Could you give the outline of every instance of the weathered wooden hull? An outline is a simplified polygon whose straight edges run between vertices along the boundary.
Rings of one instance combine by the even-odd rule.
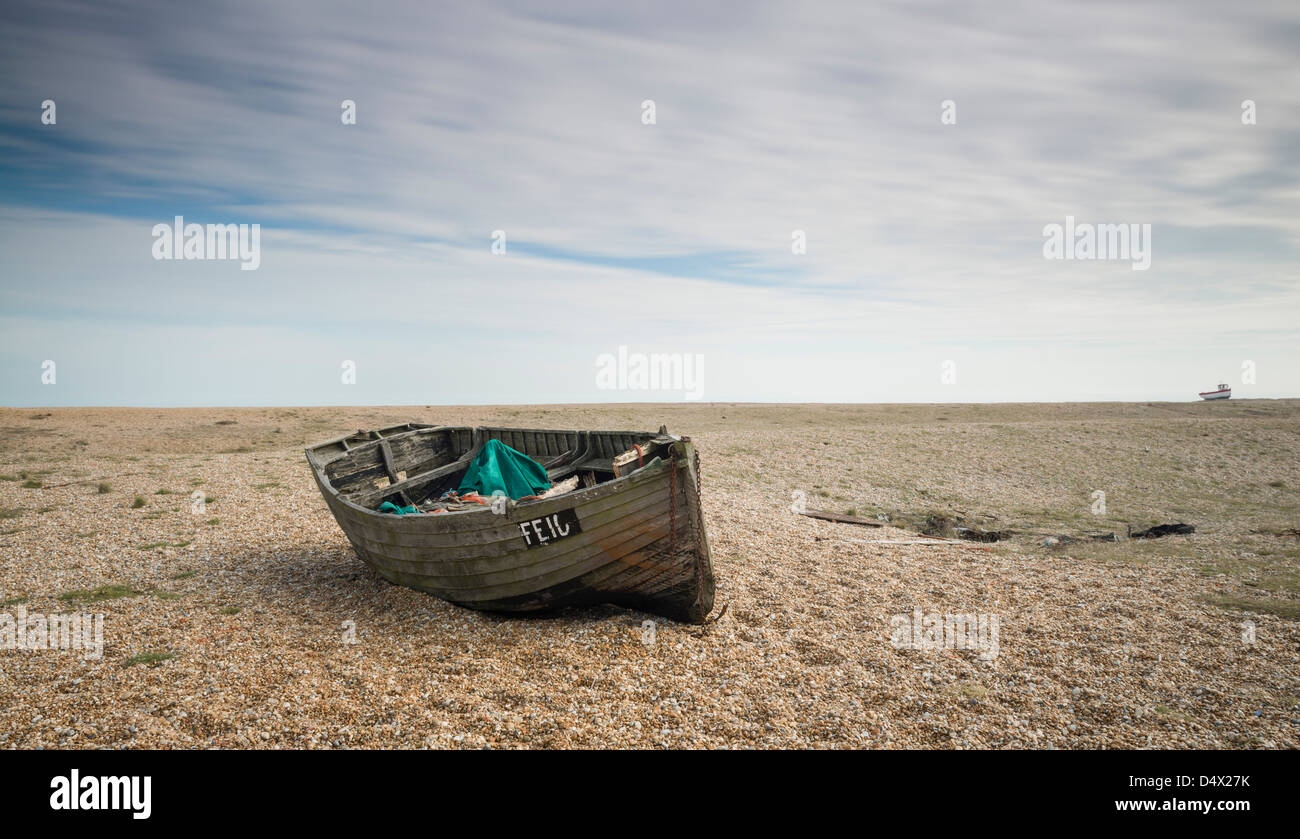
[[[621,477],[557,497],[510,504],[500,515],[487,507],[473,511],[401,516],[382,514],[352,502],[331,483],[327,459],[318,455],[329,443],[308,450],[308,458],[325,502],[361,558],[385,579],[470,608],[504,612],[533,612],[566,607],[610,603],[651,612],[684,622],[702,622],[714,605],[714,578],[700,506],[696,457],[689,439],[680,439],[670,445],[671,454]],[[498,438],[531,456],[546,456],[579,439],[577,432],[494,429],[477,429],[475,438]],[[615,435],[600,444],[611,454],[625,439],[656,435],[625,432],[593,432],[589,435]],[[517,430],[534,437],[530,443],[512,435]],[[455,449],[459,428],[446,437]],[[396,441],[402,432],[384,439]]]

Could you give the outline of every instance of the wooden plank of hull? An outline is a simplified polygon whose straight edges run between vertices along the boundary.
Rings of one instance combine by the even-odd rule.
[[[475,517],[489,520],[493,527],[478,534],[495,536],[494,542],[471,545],[457,545],[451,534],[433,534],[444,539],[441,545],[431,544],[434,540],[427,537],[420,539],[424,544],[415,545],[396,543],[392,530],[373,530],[360,525],[348,528],[350,537],[367,552],[392,564],[393,569],[428,574],[434,584],[453,586],[464,578],[489,580],[501,572],[515,579],[558,564],[553,560],[584,544],[633,527],[657,525],[667,535],[669,501],[665,479],[658,487],[650,482],[603,500],[602,509],[594,510],[595,504],[575,507],[585,531],[548,546],[526,549],[517,523],[535,517],[529,513],[519,514],[519,507],[513,516],[496,516],[489,511]],[[680,521],[678,528],[683,545],[689,540]],[[685,502],[679,487],[679,503],[682,507],[684,520]]]
[[[684,621],[701,622],[712,608],[714,584],[707,542],[703,538],[691,446],[683,441],[677,465],[676,534],[670,533],[669,464],[662,461],[621,479],[555,498],[514,506],[503,517],[484,511],[403,517],[381,515],[343,500],[316,469],[316,480],[330,508],[359,555],[384,578],[475,609],[519,612],[607,602],[646,610]],[[526,549],[517,524],[565,509],[575,509],[584,531],[550,545]],[[534,438],[526,443],[520,429],[511,429],[521,444],[537,453],[569,451],[579,443],[579,432],[534,431]],[[653,435],[635,432],[592,432],[590,440],[615,455]],[[506,439],[505,429],[482,429],[482,439]]]
[[[521,549],[490,561],[492,568],[487,568],[489,561],[445,563],[424,559],[418,559],[386,546],[364,544],[364,548],[376,558],[382,557],[392,569],[423,575],[429,584],[450,590],[482,590],[494,587],[511,585],[526,580],[540,580],[553,573],[576,573],[576,563],[583,554],[592,554],[598,550],[607,552],[622,541],[643,534],[651,534],[657,540],[667,541],[669,534],[666,505],[657,505],[649,509],[628,515],[627,524],[612,520],[588,533],[577,534],[563,541],[575,543],[567,547],[562,543],[531,550]],[[690,543],[683,538],[679,547],[686,548]],[[546,554],[534,560],[533,555]]]
[[[599,517],[584,521],[582,532],[559,542],[530,549],[525,547],[518,528],[514,527],[508,537],[472,553],[460,551],[458,556],[449,550],[435,550],[394,545],[357,537],[358,541],[368,550],[398,562],[413,563],[410,570],[427,569],[425,573],[436,574],[450,586],[463,579],[486,579],[500,572],[515,574],[541,571],[557,557],[585,542],[590,542],[605,536],[607,531],[617,532],[635,527],[658,527],[666,534],[668,530],[668,506],[667,499],[650,497],[615,509]]]
[[[645,582],[664,573],[684,579],[693,575],[694,563],[683,551],[670,558],[666,552],[667,537],[659,532],[636,534],[616,545],[611,542],[592,544],[567,556],[563,565],[542,576],[532,576],[487,587],[447,587],[426,576],[395,574],[445,598],[463,604],[478,604],[489,609],[492,602],[547,590],[562,585],[575,578],[589,576],[588,586],[598,591],[611,592],[619,590],[616,586],[597,584],[606,575],[599,572],[617,562],[619,570],[643,572]]]

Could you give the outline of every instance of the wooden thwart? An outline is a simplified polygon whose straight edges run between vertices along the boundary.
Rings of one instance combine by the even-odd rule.
[[[467,467],[478,450],[470,452],[453,462],[391,484],[387,486],[352,493],[348,498],[354,503],[368,508],[392,494],[398,494],[406,498],[407,492],[439,478],[444,477]]]

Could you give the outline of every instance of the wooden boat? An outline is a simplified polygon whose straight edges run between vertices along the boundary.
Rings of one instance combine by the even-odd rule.
[[[1231,395],[1231,389],[1229,385],[1224,383],[1220,383],[1216,391],[1202,392],[1198,394],[1203,400],[1209,400],[1228,399]]]
[[[357,431],[307,448],[306,455],[325,502],[361,558],[385,579],[470,608],[503,612],[530,612],[608,602],[661,615],[683,622],[702,623],[713,607],[715,583],[700,504],[698,456],[689,438],[651,432],[538,430],[495,427],[454,427],[411,423],[371,431]],[[457,487],[473,456],[485,442],[494,438],[542,463],[551,481],[580,476],[576,490],[546,498],[500,502],[465,511],[399,515],[375,511],[382,502],[419,507]]]

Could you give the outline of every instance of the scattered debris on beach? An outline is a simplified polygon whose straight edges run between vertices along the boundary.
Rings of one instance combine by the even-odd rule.
[[[1131,532],[1128,538],[1137,539],[1148,539],[1159,538],[1170,535],[1191,535],[1195,530],[1195,526],[1179,522],[1181,523],[1161,524],[1136,532]]]
[[[1014,535],[1015,531],[1007,529],[999,530],[989,530],[970,524],[965,515],[936,513],[928,513],[918,531],[924,535],[986,543],[1000,542]]]
[[[999,529],[986,529],[967,522],[965,514],[956,513],[928,512],[917,524],[916,535],[954,542],[996,543],[1008,540],[1017,535],[1036,536],[1042,544],[1049,547],[1081,542],[1119,542],[1128,539],[1153,539],[1173,535],[1189,535],[1195,532],[1195,526],[1181,522],[1157,525],[1135,532],[1130,525],[1124,535],[1113,532],[1098,532],[1081,534],[1034,534],[1007,528]],[[879,528],[891,526],[887,515],[878,520],[820,510],[808,509],[802,511],[802,515],[827,521]],[[871,540],[883,545],[881,540]]]

